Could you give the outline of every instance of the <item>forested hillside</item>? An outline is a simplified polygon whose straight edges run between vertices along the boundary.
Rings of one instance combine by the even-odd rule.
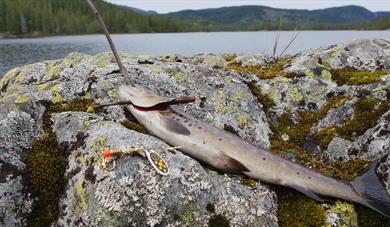
[[[379,30],[390,29],[390,12],[372,12],[362,7],[354,6],[337,7],[318,10],[297,10],[279,9],[262,6],[247,6],[225,7],[213,9],[197,10],[187,10],[161,15],[153,11],[144,11],[139,9],[111,4],[101,0],[93,0],[102,15],[111,33],[136,33],[159,32],[186,32],[209,31],[246,31],[269,30],[331,30],[338,29]],[[35,36],[73,34],[89,34],[101,32],[90,10],[84,0],[0,0],[0,35]]]
[[[211,31],[220,30],[274,30],[279,29],[279,24],[281,21],[281,30],[291,30],[295,29],[306,30],[312,29],[317,30],[344,29],[390,29],[390,16],[390,12],[379,12],[375,13],[370,11],[363,7],[351,5],[351,6],[336,7],[324,9],[314,10],[282,9],[274,8],[263,6],[242,6],[224,7],[211,9],[195,10],[186,10],[165,14],[171,18],[184,20],[190,24],[187,29]]]
[[[100,30],[90,10],[84,0],[0,0],[0,33],[17,34],[35,34],[39,35],[52,34],[75,34],[100,33]],[[125,7],[118,6],[99,0],[93,0],[102,15],[109,29],[113,33],[126,33],[149,32],[175,32],[180,30],[178,23],[166,17],[155,15],[146,15],[136,12]]]

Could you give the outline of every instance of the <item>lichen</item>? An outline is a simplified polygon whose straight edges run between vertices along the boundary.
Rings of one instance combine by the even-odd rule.
[[[84,180],[79,180],[76,184],[75,188],[75,192],[77,199],[78,197],[79,202],[76,207],[75,210],[76,213],[78,213],[83,209],[87,207],[86,191],[85,184]]]
[[[311,78],[313,78],[315,76],[314,72],[310,69],[306,69],[304,73],[306,77]]]
[[[19,74],[21,75],[16,76],[15,81],[16,82],[22,82],[25,78],[23,74]]]
[[[61,89],[61,86],[60,85],[56,85],[52,87],[49,90],[49,91],[52,95],[52,97],[51,101],[54,103],[59,103],[64,101],[64,99],[61,95],[60,93]]]
[[[339,226],[341,227],[358,226],[357,215],[357,214],[354,208],[353,204],[348,203],[346,202],[336,201],[330,208],[330,209],[326,211],[328,218],[328,222],[325,227]]]
[[[343,69],[335,69],[331,70],[332,80],[337,81],[335,82],[339,85],[361,85],[373,83],[378,81],[381,77],[385,75],[389,75],[390,73],[389,71],[381,71],[379,70],[371,72],[367,71],[360,71],[353,69],[349,68],[345,68]]]
[[[175,73],[172,77],[172,79],[178,83],[183,83],[188,80],[187,75],[183,72],[180,71],[180,72]]]
[[[328,80],[332,80],[332,75],[328,70],[324,69],[321,71],[321,76],[326,79]]]
[[[38,90],[40,91],[44,91],[48,86],[48,84],[46,83],[41,84],[37,85]]]
[[[57,65],[55,66],[51,64],[48,64],[48,70],[47,74],[49,78],[53,78],[57,76],[63,71],[63,67],[61,65]]]
[[[301,91],[296,87],[289,89],[289,96],[291,99],[293,101],[297,103],[303,100],[303,96]]]
[[[30,100],[27,96],[23,95],[19,95],[21,96],[16,97],[15,102],[16,104],[20,104],[28,102]]]
[[[109,52],[105,53],[103,53],[99,54],[94,57],[94,61],[96,65],[97,68],[105,68],[109,65],[112,58],[112,54]]]

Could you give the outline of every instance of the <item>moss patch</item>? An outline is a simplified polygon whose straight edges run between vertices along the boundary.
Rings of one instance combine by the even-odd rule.
[[[29,185],[38,200],[34,202],[33,210],[28,219],[28,226],[50,226],[51,223],[56,220],[59,214],[59,209],[58,205],[61,194],[63,193],[66,180],[64,176],[66,168],[67,153],[66,146],[62,147],[58,145],[56,136],[52,130],[52,122],[50,119],[51,114],[55,112],[74,111],[85,111],[90,104],[91,100],[76,100],[78,99],[65,103],[57,103],[47,108],[42,118],[43,135],[32,143],[32,148],[26,152],[25,161],[29,177]]]
[[[366,207],[357,204],[356,206],[356,210],[358,214],[358,222],[359,226],[363,226],[378,227],[388,226],[390,222],[390,218],[380,214]]]
[[[315,226],[324,226],[326,222],[326,218],[325,213],[323,209],[320,204],[309,198],[299,193],[285,188],[277,187],[278,203],[278,222],[280,226],[285,227]]]
[[[262,92],[260,88],[256,85],[256,82],[252,81],[248,86],[251,92],[263,106],[265,112],[266,110],[266,112],[270,109],[276,106],[276,105],[272,98],[271,98],[266,94]]]
[[[266,79],[273,78],[279,76],[290,77],[297,76],[295,75],[297,74],[284,72],[283,69],[284,69],[286,64],[290,61],[290,58],[283,57],[272,63],[267,64],[263,65],[252,65],[244,66],[241,64],[236,62],[232,62],[227,65],[226,69],[229,70],[233,70],[244,73],[253,74],[262,79]]]
[[[233,60],[237,57],[235,54],[230,54],[226,55],[221,56],[228,62],[232,61]]]
[[[228,219],[224,216],[220,214],[216,215],[212,215],[214,216],[210,217],[208,224],[209,227],[229,227],[230,225],[230,223]]]
[[[354,112],[351,119],[343,124],[336,126],[322,129],[317,132],[315,136],[319,143],[322,148],[325,149],[334,137],[338,136],[347,139],[352,139],[365,133],[369,129],[375,126],[380,118],[384,113],[390,109],[390,101],[381,101],[376,99],[370,98],[360,99],[356,102]]]
[[[127,128],[131,130],[133,130],[141,133],[148,134],[149,134],[149,133],[145,127],[140,124],[137,123],[132,121],[126,120],[124,120],[119,123],[121,124]]]
[[[367,71],[358,71],[354,69],[349,68],[345,68],[343,69],[337,69],[331,70],[332,78],[339,85],[360,85],[373,83],[378,81],[380,77],[385,75],[389,75],[390,73],[389,71],[375,71],[371,72]]]

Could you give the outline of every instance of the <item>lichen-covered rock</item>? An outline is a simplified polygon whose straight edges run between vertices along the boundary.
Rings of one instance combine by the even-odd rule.
[[[24,226],[26,223],[26,216],[31,212],[32,208],[33,198],[26,189],[25,180],[25,165],[23,161],[23,154],[24,150],[30,148],[32,141],[37,134],[37,128],[34,119],[32,119],[30,115],[24,112],[17,112],[11,111],[9,114],[0,120],[0,225],[11,226]]]
[[[205,169],[197,162],[190,158],[179,153],[174,154],[161,152],[169,145],[153,137],[128,130],[120,125],[95,119],[93,115],[68,112],[54,115],[54,130],[60,141],[70,143],[74,142],[74,135],[81,132],[88,135],[85,139],[84,146],[72,152],[69,158],[69,164],[65,175],[69,179],[65,195],[59,206],[64,208],[58,221],[58,225],[72,225],[105,226],[111,223],[122,224],[132,224],[138,226],[156,225],[157,224],[181,226],[185,225],[206,226],[211,217],[217,214],[225,216],[232,226],[245,226],[276,225],[274,194],[266,186],[258,185],[253,189],[239,183],[237,178],[231,178]],[[170,176],[159,176],[146,159],[136,156],[124,157],[117,162],[116,168],[112,171],[105,171],[99,165],[99,159],[104,149],[124,149],[139,146],[153,148],[160,153],[169,166]],[[213,211],[207,211],[207,206],[213,206]],[[83,123],[87,120],[92,122],[87,126]]]
[[[369,40],[367,39],[351,40],[341,44],[331,46],[327,48],[304,51],[296,56],[291,66],[286,69],[286,71],[293,72],[299,74],[304,74],[307,69],[326,68],[338,69],[348,67],[358,70],[370,71],[379,70],[390,70],[390,40],[379,39]]]
[[[0,225],[32,225],[32,215],[48,214],[44,222],[67,226],[113,225],[214,226],[228,223],[232,226],[276,226],[278,217],[284,225],[301,226],[308,222],[318,226],[356,225],[356,221],[370,224],[358,208],[347,202],[319,203],[295,195],[280,196],[279,189],[234,176],[223,175],[213,171],[181,153],[164,153],[160,149],[169,146],[155,137],[137,132],[148,133],[122,107],[114,106],[92,113],[85,112],[91,103],[107,103],[119,100],[117,90],[124,80],[111,53],[103,53],[93,56],[73,52],[67,58],[38,63],[10,70],[0,82]],[[390,149],[389,112],[390,105],[389,40],[355,40],[323,49],[308,51],[294,56],[278,59],[261,55],[201,55],[190,57],[175,55],[157,57],[121,55],[132,81],[159,95],[167,97],[198,96],[195,103],[173,107],[213,125],[238,135],[248,141],[329,176],[350,180],[362,170],[365,164],[388,154]],[[156,149],[169,164],[171,175],[163,177],[157,174],[146,159],[138,156],[126,156],[117,160],[116,168],[111,171],[102,170],[98,163],[104,149],[127,148],[133,146],[142,146]],[[378,170],[389,191],[389,159],[384,158]],[[311,220],[302,220],[311,213],[315,209],[315,217]],[[279,206],[277,211],[275,194],[273,188],[278,192]],[[49,204],[50,212],[40,207]],[[389,223],[377,218],[375,223]],[[51,166],[50,171],[41,165]],[[46,202],[45,194],[52,199]]]

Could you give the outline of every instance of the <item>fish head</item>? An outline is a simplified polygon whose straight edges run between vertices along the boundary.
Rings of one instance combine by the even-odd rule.
[[[123,85],[119,87],[119,96],[121,101],[131,101],[134,105],[138,107],[149,108],[156,106],[160,104],[168,103],[172,102],[175,98],[168,98],[159,96],[154,94],[150,91],[149,91],[144,88],[137,85],[133,86],[125,85]]]

